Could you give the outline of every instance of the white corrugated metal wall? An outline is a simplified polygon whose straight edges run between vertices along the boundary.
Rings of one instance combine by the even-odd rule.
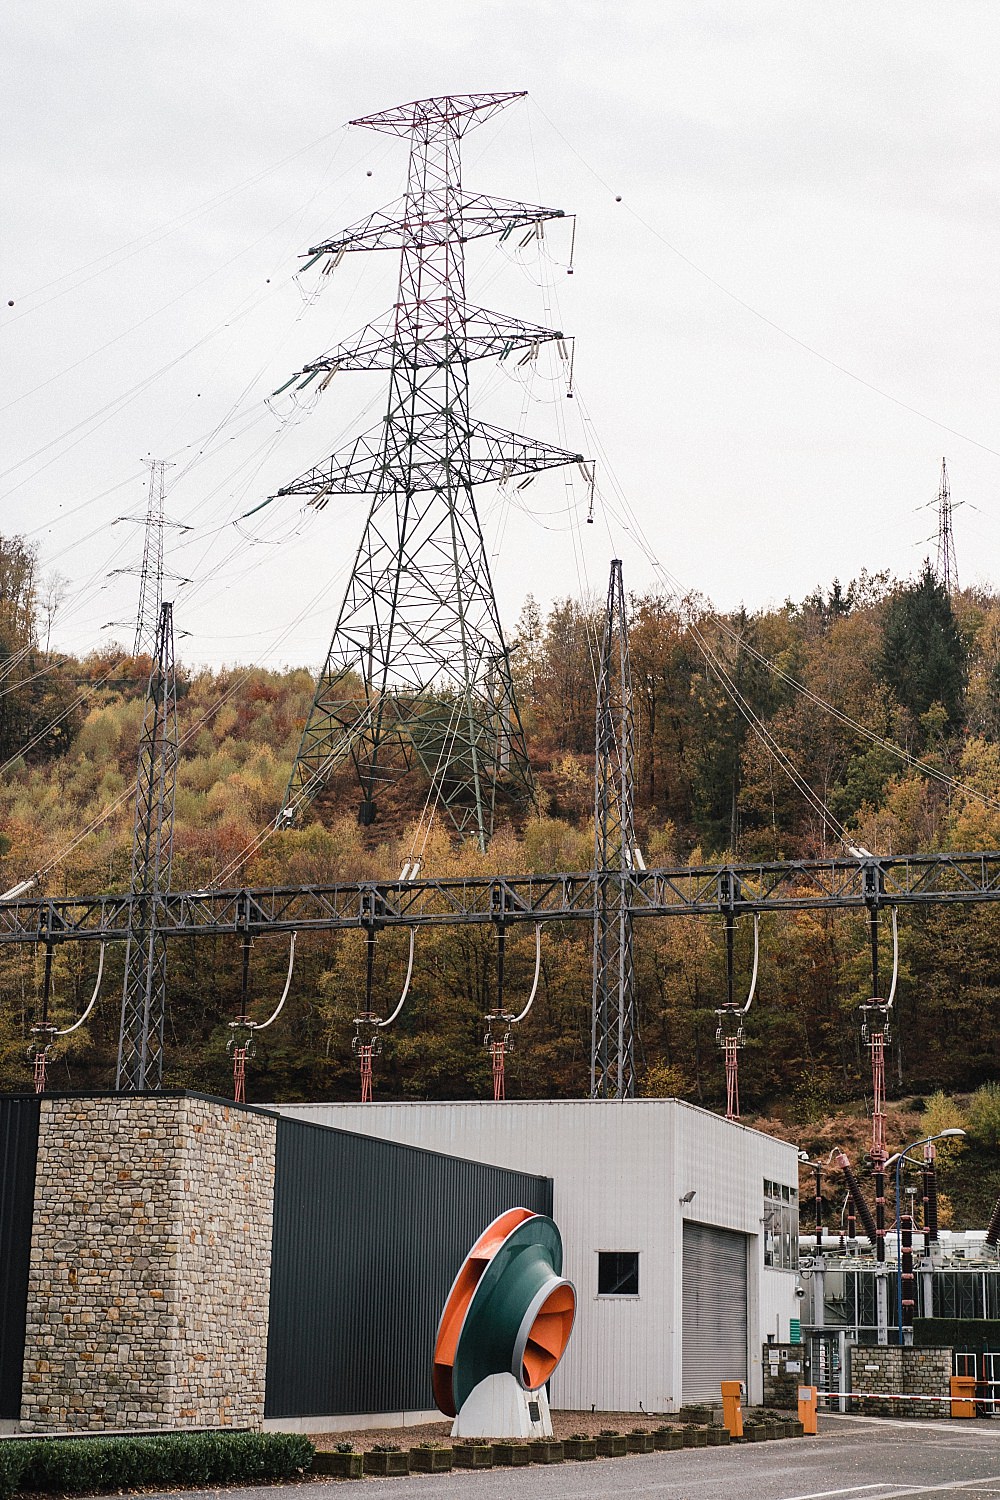
[[[796,1148],[677,1100],[644,1100],[584,1100],[275,1106],[288,1115],[517,1169],[543,1173],[554,1178],[554,1215],[562,1233],[566,1254],[564,1273],[576,1283],[579,1300],[577,1324],[566,1356],[552,1382],[552,1404],[564,1408],[666,1412],[680,1405],[683,1380],[682,1234],[684,1217],[748,1236],[749,1253],[747,1304],[749,1399],[762,1400],[760,1344],[778,1320],[787,1337],[788,1318],[797,1315],[794,1274],[764,1268],[760,1235],[764,1178],[796,1184]],[[639,1251],[639,1297],[598,1297],[597,1263],[599,1250]]]

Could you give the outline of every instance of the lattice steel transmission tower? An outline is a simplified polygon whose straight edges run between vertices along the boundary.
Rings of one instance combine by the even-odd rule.
[[[952,501],[945,457],[942,458],[939,491],[935,502],[938,518],[935,576],[949,595],[958,590],[958,575],[952,521],[954,505]]]
[[[597,876],[594,928],[591,1079],[592,1097],[632,1097],[635,1093],[636,1052],[638,1039],[630,900],[625,878],[638,861],[634,830],[634,709],[621,560],[612,560],[601,649],[597,698],[595,788],[595,869]]]
[[[144,545],[141,565],[115,569],[110,576],[128,574],[139,577],[140,582],[133,650],[134,657],[146,653],[155,654],[164,579],[164,530],[168,525],[184,531],[190,528],[165,520],[165,470],[173,466],[169,461],[146,458],[144,462],[150,471],[146,516],[122,516],[119,521],[139,522],[144,525]],[[111,622],[120,625],[126,622]]]
[[[157,1089],[162,1085],[167,945],[158,927],[158,906],[161,893],[169,889],[172,858],[178,742],[172,603],[162,603],[159,613],[139,747],[131,870],[131,890],[142,899],[131,902],[125,965],[116,1083],[118,1091]]]
[[[410,140],[406,194],[308,252],[329,270],[347,253],[387,249],[400,253],[398,297],[391,311],[298,372],[299,388],[322,376],[321,389],[338,370],[386,370],[390,376],[386,415],[376,426],[279,491],[279,495],[305,495],[320,509],[338,494],[371,494],[368,519],[278,819],[287,824],[316,796],[337,766],[351,757],[361,790],[360,821],[374,821],[377,791],[416,761],[425,770],[457,830],[487,844],[499,801],[531,798],[530,768],[473,487],[581,460],[580,455],[487,424],[470,416],[469,362],[563,338],[562,333],[481,309],[465,301],[465,242],[561,218],[564,211],[470,193],[461,185],[462,136],[523,94],[497,93],[428,98],[355,120],[350,123]]]

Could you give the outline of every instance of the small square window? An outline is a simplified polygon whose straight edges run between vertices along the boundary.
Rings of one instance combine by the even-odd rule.
[[[639,1252],[617,1252],[599,1251],[598,1256],[598,1296],[639,1296]]]

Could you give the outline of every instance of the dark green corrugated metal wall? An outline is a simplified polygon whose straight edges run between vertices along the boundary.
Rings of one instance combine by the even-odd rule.
[[[17,1420],[20,1415],[25,1328],[40,1105],[38,1097],[0,1097],[0,1419]]]
[[[305,1416],[432,1409],[430,1367],[437,1322],[451,1283],[473,1242],[492,1219],[514,1205],[551,1214],[552,1180],[284,1118],[278,1120],[266,1398],[266,1417]]]

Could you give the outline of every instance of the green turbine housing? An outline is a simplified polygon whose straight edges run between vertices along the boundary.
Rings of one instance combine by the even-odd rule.
[[[562,1277],[563,1252],[560,1232],[552,1219],[519,1208],[501,1215],[477,1241],[457,1277],[442,1315],[435,1355],[435,1393],[443,1410],[458,1412],[477,1385],[492,1375],[510,1373],[525,1391],[537,1390],[549,1379],[564,1353],[575,1319],[576,1297],[573,1285]]]

